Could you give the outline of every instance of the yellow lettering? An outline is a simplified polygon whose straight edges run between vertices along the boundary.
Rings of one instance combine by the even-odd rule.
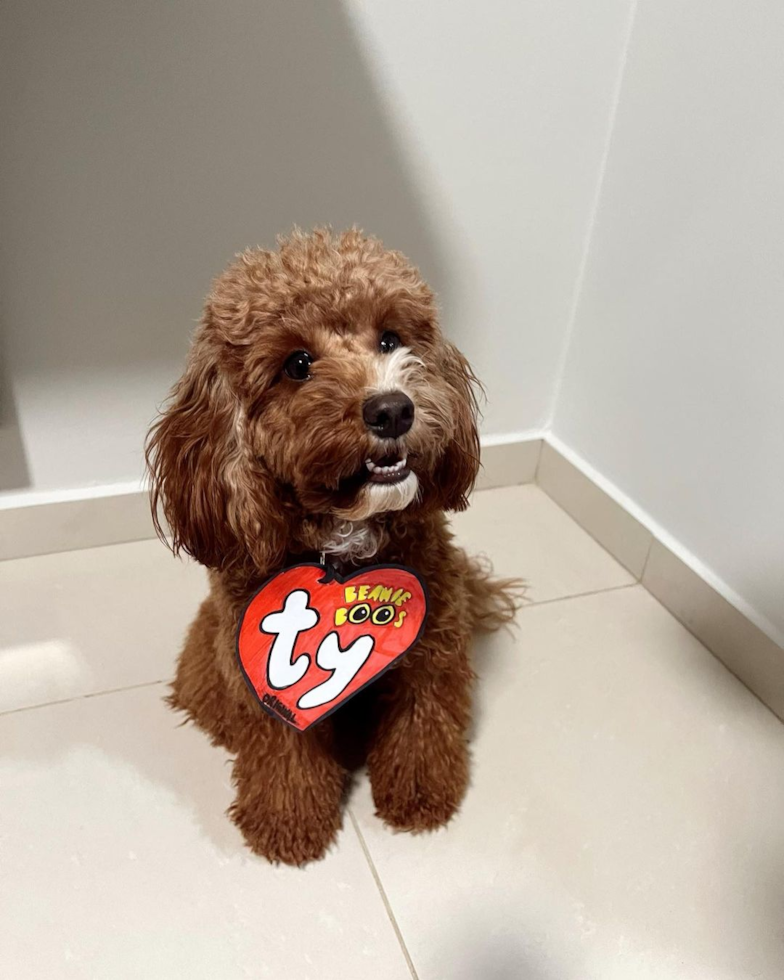
[[[344,624],[347,620],[347,608],[342,607],[335,610],[335,625],[340,626]]]
[[[399,590],[394,600],[395,605],[400,606],[404,603],[411,598],[411,593],[406,591]]]
[[[367,599],[370,587],[366,585],[359,586],[358,597],[361,602]]]
[[[386,603],[390,601],[393,593],[393,589],[380,584],[373,587],[368,597],[371,600],[378,601],[382,603]]]
[[[395,628],[400,628],[402,625],[405,618],[407,614],[405,610],[401,610],[399,614],[398,618],[394,624]]]
[[[345,602],[350,603],[355,602],[357,598],[357,592],[355,586],[347,586],[344,591],[345,591]]]

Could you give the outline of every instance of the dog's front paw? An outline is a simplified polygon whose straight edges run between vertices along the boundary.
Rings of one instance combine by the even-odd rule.
[[[462,735],[456,733],[449,739],[441,732],[426,736],[402,739],[387,738],[379,741],[367,760],[376,814],[393,828],[413,832],[434,830],[444,825],[454,816],[464,798],[469,776],[469,761],[467,745]],[[414,729],[408,729],[407,734],[417,734]]]
[[[395,788],[374,790],[374,800],[377,816],[394,829],[416,833],[434,830],[446,824],[456,813],[462,800],[463,791],[444,793],[442,787],[440,792],[434,792],[432,788],[420,788],[406,794]]]
[[[243,802],[237,801],[230,808],[229,815],[242,833],[247,844],[253,852],[271,862],[300,866],[323,857],[335,839],[342,822],[340,810],[317,812],[306,815],[292,813],[271,813],[267,807],[258,801]]]
[[[456,739],[452,752],[432,751],[429,743],[412,748],[402,755],[398,753],[392,758],[384,751],[378,751],[368,762],[374,803],[377,815],[393,828],[414,832],[433,830],[444,825],[454,816],[464,797],[468,782],[468,753],[464,742]]]

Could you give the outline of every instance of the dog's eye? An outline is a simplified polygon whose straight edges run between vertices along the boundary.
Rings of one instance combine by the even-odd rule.
[[[293,380],[298,381],[302,381],[307,380],[310,376],[310,367],[314,359],[309,353],[303,350],[299,350],[291,354],[287,359],[284,365],[284,371],[287,376]]]
[[[392,352],[400,347],[402,343],[400,337],[395,333],[391,331],[385,331],[381,337],[379,345],[379,348],[382,353],[387,354]]]

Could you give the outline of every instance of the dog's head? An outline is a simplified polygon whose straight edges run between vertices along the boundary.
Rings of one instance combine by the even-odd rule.
[[[357,521],[395,512],[463,509],[477,473],[479,454],[473,376],[464,357],[442,338],[432,292],[404,257],[353,230],[337,237],[320,230],[281,241],[279,251],[247,250],[214,284],[183,375],[148,439],[147,456],[152,477],[154,514],[160,504],[171,529],[174,550],[182,549],[209,567],[223,568],[248,559],[262,569],[280,561],[303,525],[339,519]]]

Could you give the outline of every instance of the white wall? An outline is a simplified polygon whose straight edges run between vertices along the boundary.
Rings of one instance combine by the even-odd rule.
[[[554,422],[555,433],[623,491],[756,611],[771,636],[784,636],[784,116],[784,7],[779,0],[698,0],[641,0],[635,21],[601,197]]]
[[[359,224],[412,255],[441,294],[447,328],[468,353],[488,387],[485,433],[496,435],[542,426],[546,417],[599,170],[631,0],[505,0],[482,6],[470,0],[345,0],[166,0],[70,0],[7,0],[0,43],[0,164],[4,176],[0,202],[0,284],[6,396],[0,408],[0,491],[48,490],[139,479],[143,433],[180,365],[209,280],[240,247],[266,242],[295,223]]]
[[[487,386],[486,436],[541,429],[552,415],[555,434],[641,507],[753,610],[772,635],[784,633],[784,278],[783,189],[784,7],[779,0],[639,0],[628,47],[633,0],[499,0],[483,7],[470,0],[278,0],[71,1],[7,0],[0,37],[0,296],[0,501],[46,491],[139,481],[143,434],[179,368],[209,280],[236,251],[298,223],[361,224],[413,256],[441,294],[447,329],[470,356]]]

